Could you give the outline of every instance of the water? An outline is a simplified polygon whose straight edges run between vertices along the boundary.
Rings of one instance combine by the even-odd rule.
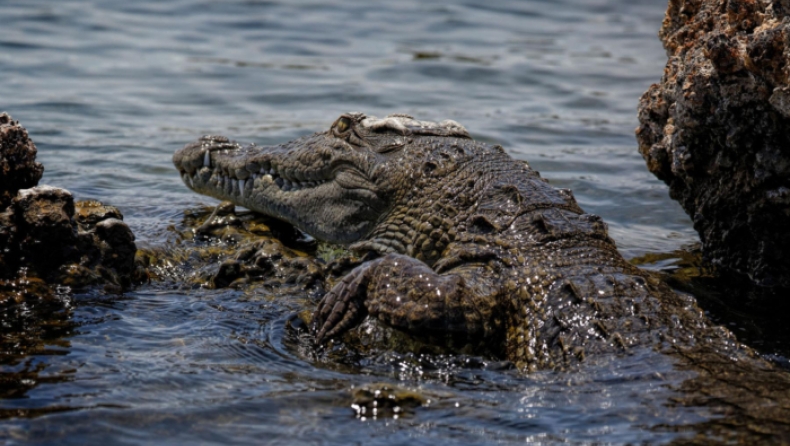
[[[564,0],[433,2],[186,1],[72,1],[0,0],[0,107],[28,128],[46,168],[42,183],[70,189],[77,198],[94,198],[120,207],[142,247],[162,247],[187,208],[213,202],[186,190],[169,160],[174,150],[208,132],[246,141],[277,143],[327,127],[343,111],[360,111],[379,116],[401,111],[428,120],[453,119],[465,125],[476,139],[501,144],[516,158],[527,160],[556,186],[572,188],[583,209],[603,216],[625,257],[673,252],[698,240],[688,218],[643,164],[633,135],[638,98],[662,73],[666,57],[656,36],[666,5],[652,0]],[[28,371],[23,391],[0,402],[0,442],[69,444],[156,443],[457,444],[627,442],[664,442],[685,434],[669,427],[710,417],[703,410],[666,407],[671,391],[664,371],[672,371],[672,360],[646,352],[598,364],[592,361],[578,373],[540,373],[530,376],[449,361],[434,371],[413,366],[408,357],[347,366],[314,361],[300,352],[285,325],[309,301],[224,290],[184,290],[152,284],[119,297],[94,293],[66,297],[70,305],[61,318],[77,325],[52,331],[39,353],[0,362],[2,375]],[[379,382],[401,385],[428,395],[432,403],[398,419],[359,419],[350,408],[350,389]]]

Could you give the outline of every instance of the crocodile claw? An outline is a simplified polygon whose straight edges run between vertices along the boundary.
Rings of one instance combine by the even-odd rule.
[[[319,304],[313,319],[312,329],[316,334],[315,343],[319,345],[332,338],[336,337],[357,324],[368,314],[364,303],[368,279],[368,268],[364,265],[359,267],[346,276],[325,295]]]

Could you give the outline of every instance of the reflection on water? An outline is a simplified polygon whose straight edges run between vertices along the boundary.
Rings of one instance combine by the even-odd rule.
[[[502,144],[514,157],[527,160],[557,187],[570,187],[585,210],[603,215],[621,250],[630,258],[653,252],[670,253],[698,240],[686,216],[644,167],[632,135],[638,96],[662,74],[665,56],[656,35],[666,5],[648,0],[564,0],[373,3],[179,0],[156,2],[10,0],[0,3],[0,106],[28,128],[46,168],[43,183],[69,188],[78,198],[95,198],[120,207],[142,247],[158,248],[176,240],[168,226],[180,224],[184,210],[211,200],[188,192],[169,161],[173,151],[202,134],[215,133],[260,143],[275,143],[326,128],[339,113],[357,110],[380,116],[401,111],[429,120],[453,119],[465,125],[476,139]],[[486,359],[389,354],[348,364],[315,361],[289,325],[299,311],[315,302],[307,295],[273,293],[270,289],[247,290],[190,288],[164,281],[143,286],[121,297],[96,293],[61,296],[68,304],[51,311],[32,309],[17,327],[4,327],[0,360],[0,440],[10,443],[149,443],[153,442],[268,443],[383,443],[463,444],[543,442],[665,442],[684,434],[671,426],[696,422],[712,416],[700,409],[670,407],[665,404],[686,374],[672,370],[671,360],[646,350],[621,359],[602,358],[573,373],[540,372],[526,377]],[[375,420],[357,418],[351,407],[354,389],[379,383],[398,385],[432,400],[408,416]]]

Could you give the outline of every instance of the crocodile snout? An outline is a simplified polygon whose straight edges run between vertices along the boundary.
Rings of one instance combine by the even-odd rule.
[[[201,137],[198,141],[189,144],[177,151],[173,156],[173,162],[176,168],[182,173],[188,173],[192,175],[199,169],[203,167],[212,167],[211,156],[211,152],[217,150],[234,150],[238,148],[238,145],[231,143],[228,138],[221,136],[214,136],[208,135]]]

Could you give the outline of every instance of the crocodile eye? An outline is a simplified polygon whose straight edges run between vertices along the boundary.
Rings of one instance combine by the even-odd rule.
[[[347,117],[342,117],[336,122],[335,127],[338,133],[342,133],[346,131],[350,126],[350,121]]]

